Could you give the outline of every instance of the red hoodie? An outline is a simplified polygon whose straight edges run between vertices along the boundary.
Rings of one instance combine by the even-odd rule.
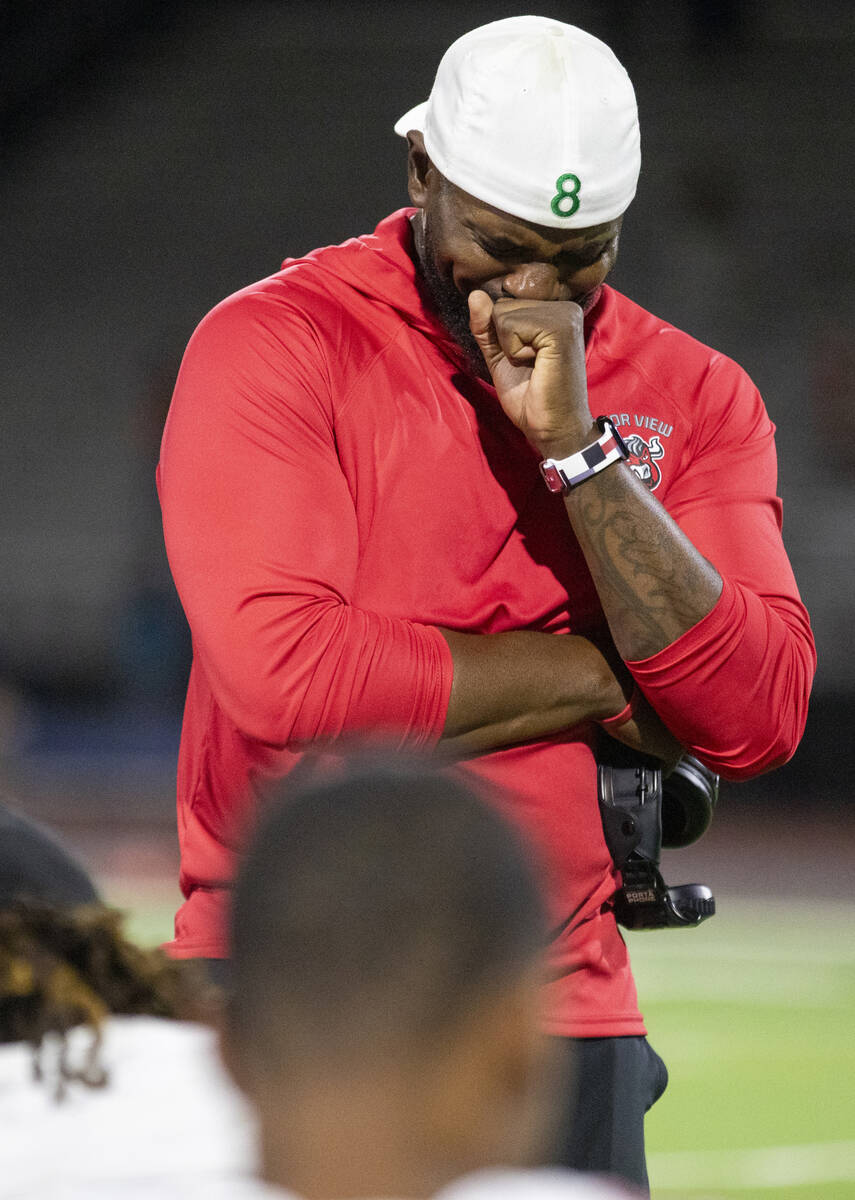
[[[224,910],[237,851],[268,780],[288,772],[306,746],[377,732],[405,747],[431,747],[441,735],[452,681],[451,655],[437,626],[479,633],[526,629],[597,636],[605,630],[604,614],[560,499],[543,487],[536,453],[501,411],[494,389],[465,373],[458,349],[424,303],[412,255],[409,209],[383,220],[374,234],[315,252],[218,304],[195,331],[182,364],[164,436],[158,480],[169,561],[193,635],[194,655],[181,740],[177,794],[185,903],[178,914],[172,952],[183,957],[224,955]],[[653,706],[692,753],[729,778],[747,777],[786,761],[801,738],[815,659],[809,624],[782,544],[772,425],[753,384],[739,367],[605,287],[588,320],[586,361],[592,412],[610,414],[632,447],[634,468],[724,578],[723,594],[712,612],[670,647],[630,668]],[[506,811],[521,824],[542,860],[556,933],[548,992],[550,1032],[580,1037],[643,1033],[625,946],[607,904],[616,882],[598,816],[591,724],[469,760],[461,768],[498,785]]]

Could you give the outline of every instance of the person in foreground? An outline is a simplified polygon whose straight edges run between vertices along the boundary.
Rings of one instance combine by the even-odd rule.
[[[446,51],[429,97],[395,126],[407,138],[410,206],[382,220],[373,234],[313,252],[219,304],[198,327],[185,354],[164,436],[158,475],[167,551],[195,644],[178,767],[183,894],[172,954],[216,958],[227,954],[225,914],[235,857],[271,776],[286,775],[309,747],[377,735],[461,759],[461,770],[497,785],[536,854],[546,886],[552,935],[544,1027],[572,1048],[578,1088],[566,1111],[561,1162],[645,1182],[643,1115],[665,1086],[665,1067],[647,1043],[626,949],[610,906],[618,878],[606,848],[597,805],[596,743],[601,727],[631,746],[671,760],[684,749],[728,779],[745,779],[785,762],[802,737],[815,661],[810,628],[781,539],[773,428],[756,388],[736,364],[640,308],[607,284],[640,169],[639,132],[632,83],[607,46],[572,25],[520,16],[472,30]]]
[[[547,925],[534,870],[517,832],[463,780],[414,761],[370,758],[319,771],[296,788],[286,786],[261,823],[237,880],[231,922],[231,962],[222,1033],[223,1058],[259,1117],[261,1169],[264,1181],[310,1200],[369,1197],[417,1200],[435,1196],[503,1200],[518,1196],[596,1200],[630,1196],[624,1189],[565,1171],[509,1170],[547,1158],[556,1116],[554,1095],[564,1063],[541,1030]]]
[[[566,1063],[540,1029],[547,922],[530,860],[513,828],[464,782],[412,760],[365,758],[288,783],[272,801],[237,883],[232,924],[233,957],[224,1013],[196,964],[169,961],[159,950],[142,950],[122,935],[120,914],[99,903],[70,908],[13,897],[0,910],[0,1161],[4,1194],[23,1200],[332,1200],[420,1200],[437,1195],[450,1200],[618,1200],[635,1194],[601,1180],[559,1170],[512,1169],[545,1157],[555,1121],[554,1094]],[[217,1016],[223,1059],[250,1103],[244,1104],[219,1064],[209,1019]]]
[[[162,951],[142,949],[123,936],[121,914],[99,903],[69,908],[32,899],[6,901],[0,909],[0,1121],[4,1130],[0,1148],[1,1194],[21,1200],[60,1200],[64,1196],[121,1200],[141,1194],[160,1197],[172,1188],[182,1195],[197,1186],[203,1191],[249,1176],[255,1162],[253,1116],[219,1063],[213,1022],[217,1001],[198,964],[171,961]]]
[[[143,949],[124,936],[122,914],[101,902],[90,876],[50,831],[5,808],[0,813],[0,1024],[0,1194],[18,1200],[86,1200],[165,1195],[171,1188],[184,1198],[197,1184],[202,1193],[249,1175],[255,1163],[253,1115],[219,1062],[213,1025],[219,1001],[199,964],[173,961],[159,949]]]

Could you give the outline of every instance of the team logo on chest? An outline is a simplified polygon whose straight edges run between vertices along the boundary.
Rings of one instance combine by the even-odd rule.
[[[657,461],[663,458],[665,451],[657,435],[647,440],[636,434],[632,434],[623,438],[630,453],[627,462],[633,472],[651,491],[655,490],[661,481],[662,475]]]

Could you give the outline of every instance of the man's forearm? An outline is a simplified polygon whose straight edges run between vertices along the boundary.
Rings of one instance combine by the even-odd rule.
[[[718,572],[697,550],[658,501],[625,464],[618,464],[592,477],[567,495],[564,502],[575,534],[585,556],[616,646],[623,660],[636,661],[650,657],[675,641],[711,611],[721,594],[722,582]]]
[[[482,753],[504,746],[544,737],[585,722],[614,716],[623,709],[634,685],[629,676],[616,662],[613,666],[594,644],[584,637],[522,631],[491,635],[478,635],[442,630],[454,660],[454,678],[441,746],[450,753],[463,755]],[[682,749],[643,700],[636,715],[614,732],[624,743],[666,759],[676,759]]]

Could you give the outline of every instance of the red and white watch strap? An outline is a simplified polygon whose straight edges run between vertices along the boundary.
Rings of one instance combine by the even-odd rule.
[[[625,460],[628,456],[626,445],[608,418],[599,417],[597,423],[603,431],[600,438],[578,452],[562,460],[546,459],[540,463],[541,473],[550,491],[564,494],[615,462]]]

